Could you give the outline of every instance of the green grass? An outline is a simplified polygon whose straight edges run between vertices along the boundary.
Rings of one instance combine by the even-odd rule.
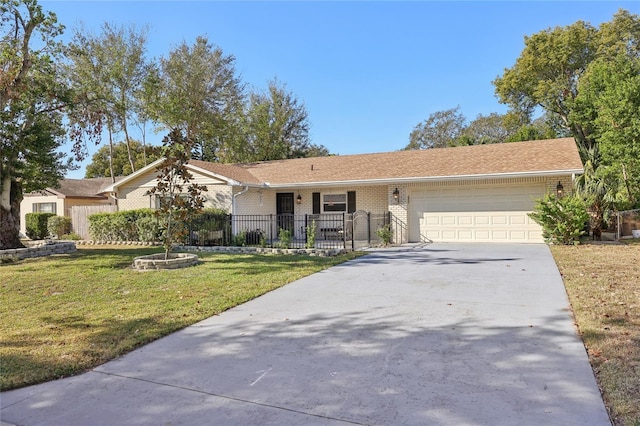
[[[614,425],[640,425],[640,245],[637,239],[626,245],[605,245],[587,244],[573,247],[565,246],[551,246],[552,252],[563,278],[572,307],[576,323],[585,345],[593,369]]]
[[[131,269],[133,258],[140,255],[160,252],[158,248],[100,248],[80,249],[75,254],[28,260],[0,266],[0,297],[2,301],[0,312],[0,390],[7,390],[81,373],[165,335],[252,299],[297,279],[358,256],[352,253],[333,258],[293,256],[198,254],[203,262],[199,266],[178,270],[142,272]]]

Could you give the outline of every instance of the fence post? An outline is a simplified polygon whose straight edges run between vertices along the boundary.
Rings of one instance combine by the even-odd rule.
[[[273,247],[273,239],[274,241],[273,232],[273,225],[274,223],[273,218],[273,214],[271,214],[269,215],[270,219],[269,222],[270,232],[270,236],[271,244]]]
[[[304,221],[304,230],[303,230],[305,246],[305,248],[308,242],[308,237],[307,233],[308,225],[308,214],[305,214]]]

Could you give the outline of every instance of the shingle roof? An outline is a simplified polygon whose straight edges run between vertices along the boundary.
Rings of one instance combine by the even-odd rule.
[[[60,196],[69,197],[80,197],[84,198],[103,197],[104,188],[112,184],[112,179],[109,177],[107,178],[68,179],[61,180],[57,188],[48,188]],[[117,181],[120,178],[116,178]]]
[[[191,164],[233,179],[244,184],[254,184],[267,183],[271,185],[287,185],[319,183],[419,179],[445,177],[500,175],[507,174],[526,174],[564,172],[581,172],[583,168],[574,138],[562,138],[545,140],[422,150],[398,151],[394,152],[294,159],[243,164],[221,164],[192,160]]]
[[[248,184],[258,184],[262,183],[253,175],[241,165],[235,164],[214,163],[200,160],[190,160],[189,164],[206,170],[241,183]]]

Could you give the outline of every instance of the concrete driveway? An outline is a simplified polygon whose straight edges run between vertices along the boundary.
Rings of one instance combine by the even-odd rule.
[[[404,247],[378,251],[298,281],[241,306],[176,333],[83,375],[1,394],[1,421],[21,425],[207,425],[338,425],[343,424],[410,425],[610,425],[609,420],[581,342],[577,336],[560,276],[546,245],[433,244],[423,247]]]

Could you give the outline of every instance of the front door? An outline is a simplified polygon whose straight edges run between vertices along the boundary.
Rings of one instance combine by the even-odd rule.
[[[276,193],[276,208],[278,229],[293,230],[294,214],[294,193]]]

